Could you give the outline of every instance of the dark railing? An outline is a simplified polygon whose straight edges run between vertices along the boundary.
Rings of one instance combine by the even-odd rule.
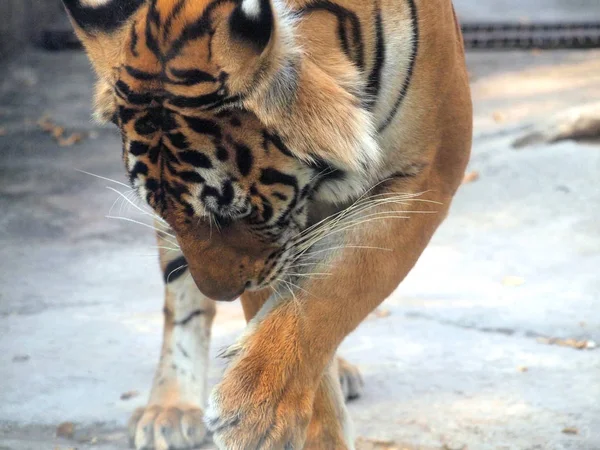
[[[587,49],[600,48],[600,22],[592,23],[534,23],[530,24],[508,23],[464,23],[462,27],[466,48],[491,50],[496,49]]]

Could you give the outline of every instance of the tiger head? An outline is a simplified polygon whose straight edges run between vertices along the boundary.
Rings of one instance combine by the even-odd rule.
[[[273,283],[294,259],[294,249],[308,223],[308,201],[318,195],[342,202],[354,192],[342,193],[338,182],[366,161],[354,161],[326,151],[319,142],[311,142],[311,129],[292,132],[269,125],[277,122],[277,114],[287,114],[276,105],[294,105],[299,84],[299,53],[290,48],[292,38],[287,16],[276,13],[270,0],[64,0],[76,30],[86,49],[99,78],[96,94],[96,116],[117,124],[122,136],[124,162],[133,188],[174,230],[193,277],[201,291],[212,299],[231,300],[247,289],[261,289]],[[272,109],[267,115],[261,106]]]

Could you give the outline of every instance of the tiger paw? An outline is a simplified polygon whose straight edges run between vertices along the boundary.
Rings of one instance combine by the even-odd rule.
[[[128,425],[129,440],[131,447],[137,450],[183,450],[196,448],[203,442],[207,434],[203,421],[203,413],[201,409],[188,405],[168,406],[152,405],[145,408],[139,408],[133,414]]]
[[[213,440],[219,449],[235,450],[259,449],[264,450],[299,449],[303,448],[307,428],[311,417],[314,394],[297,379],[279,380],[274,379],[268,380],[262,378],[268,370],[262,372],[258,371],[252,374],[240,372],[233,369],[214,390],[211,396],[205,420],[209,430],[213,432]]]
[[[338,370],[338,374],[344,399],[348,401],[356,399],[362,395],[364,383],[361,375],[357,367],[349,363],[342,358],[338,357],[337,360]]]

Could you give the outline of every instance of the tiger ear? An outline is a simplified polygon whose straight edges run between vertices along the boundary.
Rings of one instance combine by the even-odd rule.
[[[232,38],[251,45],[259,53],[263,51],[269,43],[275,31],[275,14],[270,0],[242,0],[235,8],[232,12],[229,18],[229,28]]]
[[[117,29],[124,25],[127,21],[139,8],[146,0],[63,0],[63,3],[75,25],[88,34],[94,34],[100,32],[108,33]]]
[[[214,36],[214,59],[228,76],[227,85],[232,93],[245,93],[256,88],[256,83],[259,78],[262,84],[269,83],[273,76],[287,60],[297,58],[299,48],[295,42],[295,21],[287,6],[279,0],[241,0],[228,12],[228,16],[221,23]]]

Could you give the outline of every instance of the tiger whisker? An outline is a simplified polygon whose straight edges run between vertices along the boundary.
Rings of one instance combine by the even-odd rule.
[[[280,292],[276,289],[274,285],[270,285],[268,286],[279,298],[279,299],[283,298],[283,297]]]
[[[129,189],[131,188],[131,186],[119,181],[115,180],[99,175],[79,169],[73,169],[79,172],[107,181],[117,184]]]
[[[291,276],[295,276],[307,278],[311,278],[315,276],[320,276],[324,277],[333,275],[330,273],[317,273],[319,272],[305,274],[289,272],[286,272],[286,275]]]
[[[324,234],[314,237],[314,239],[307,242],[304,242],[302,246],[298,246],[299,249],[307,249],[312,247],[316,243],[326,238],[363,224],[372,222],[377,220],[398,219],[406,219],[410,218],[406,216],[392,215],[381,215],[377,214],[372,217],[354,221],[339,227],[329,230]]]
[[[279,279],[285,283],[287,283],[296,288],[306,293],[310,296],[317,298],[315,295],[303,288],[292,282],[288,280]]]
[[[338,246],[321,249],[310,252],[306,252],[298,256],[298,259],[302,258],[302,260],[308,260],[312,258],[316,255],[321,253],[335,251],[333,250],[354,249],[365,249],[374,250],[389,251],[393,250],[389,248],[366,246],[342,245],[343,246]]]
[[[137,205],[123,193],[109,186],[106,187],[106,188],[116,193],[121,197],[129,204],[132,206],[142,214],[149,216],[157,220],[161,225],[168,226],[164,220],[158,215],[144,209],[138,205]]]
[[[170,251],[180,251],[180,248],[176,248],[164,246],[152,246],[151,249],[157,249],[161,250],[162,249]]]
[[[163,230],[161,230],[151,225],[132,219],[126,217],[107,215],[106,218],[126,221],[129,222],[135,223],[142,226],[149,228],[157,232],[161,233],[174,239],[176,239],[177,238],[173,235]]]
[[[184,268],[186,268],[189,266],[186,264],[184,264],[172,270],[166,277],[166,282],[169,283],[171,275],[176,272]]]
[[[361,201],[358,200],[348,207],[343,210],[312,225],[298,234],[295,239],[300,239],[306,235],[323,227],[327,224],[334,224],[350,216],[361,213],[368,209],[385,204],[392,203],[403,205],[405,202],[414,201],[439,204],[438,202],[424,199],[419,199],[415,197],[423,194],[379,194],[372,197],[384,197],[382,198],[374,198],[368,197]]]
[[[409,218],[399,214],[434,214],[438,211],[401,210],[403,211],[380,211],[355,219],[353,218],[373,207],[392,203],[396,205],[397,201],[387,199],[378,201],[372,205],[366,206],[359,211],[355,211],[330,223],[324,223],[321,227],[293,242],[293,246],[306,245],[311,245],[332,233],[336,233],[341,230],[346,230],[350,226],[356,226],[370,221],[365,219],[382,218]],[[340,223],[345,226],[341,227],[336,227]]]
[[[351,221],[347,223],[342,223],[340,226],[322,230],[322,232],[310,237],[310,238],[294,244],[292,248],[301,249],[309,248],[318,242],[326,238],[362,224],[376,220],[391,219],[391,218],[398,219],[407,219],[407,216],[382,214],[376,214],[357,220]]]
[[[310,263],[302,263],[294,264],[287,266],[287,270],[292,269],[298,269],[304,267],[313,267],[318,264],[320,264],[317,262],[314,262]],[[328,263],[320,263],[327,266],[332,266],[332,264]]]

